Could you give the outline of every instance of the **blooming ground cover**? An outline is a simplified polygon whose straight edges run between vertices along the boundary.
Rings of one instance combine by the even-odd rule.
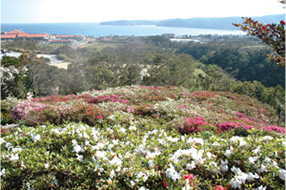
[[[214,189],[285,189],[285,150],[284,127],[275,126],[277,119],[272,108],[248,97],[224,92],[206,92],[198,91],[190,93],[186,89],[178,87],[156,87],[128,86],[107,89],[103,91],[91,91],[69,96],[53,96],[22,101],[13,108],[12,117],[21,123],[26,124],[12,131],[3,131],[1,139],[1,185],[3,189],[42,189],[47,188],[62,189]]]

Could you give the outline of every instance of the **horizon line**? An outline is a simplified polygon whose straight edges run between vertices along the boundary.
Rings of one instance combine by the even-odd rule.
[[[218,16],[210,17],[199,17],[181,18],[175,18],[157,19],[122,19],[115,20],[101,21],[91,21],[83,22],[85,21],[71,22],[70,21],[64,22],[4,22],[6,23],[1,22],[1,24],[58,24],[77,23],[81,24],[88,23],[99,23],[97,24],[104,22],[122,21],[161,21],[165,20],[180,19],[184,19],[201,18],[226,18],[243,17],[262,17],[267,16],[282,15],[286,15],[284,14],[269,14],[271,15],[253,16],[230,16],[216,17]]]

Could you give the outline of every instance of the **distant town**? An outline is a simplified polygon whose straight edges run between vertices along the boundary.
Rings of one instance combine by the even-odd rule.
[[[34,34],[26,33],[22,31],[16,30],[9,32],[2,31],[1,34],[1,41],[5,41],[24,40],[28,40],[41,41],[46,44],[64,44],[68,45],[75,44],[76,42],[85,40],[85,36],[79,34],[77,35],[53,35],[45,33],[40,33]]]

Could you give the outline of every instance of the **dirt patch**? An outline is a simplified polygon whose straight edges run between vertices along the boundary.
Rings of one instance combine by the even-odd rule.
[[[69,64],[71,63],[69,62],[64,62],[60,63],[53,63],[49,65],[55,66],[59,68],[62,68],[67,69]]]

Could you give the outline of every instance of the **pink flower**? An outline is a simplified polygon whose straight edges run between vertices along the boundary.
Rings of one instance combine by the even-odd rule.
[[[215,185],[215,188],[212,190],[227,190],[227,188],[222,187],[224,186],[218,185],[220,186]]]
[[[103,120],[103,117],[101,115],[97,115],[97,118]]]

